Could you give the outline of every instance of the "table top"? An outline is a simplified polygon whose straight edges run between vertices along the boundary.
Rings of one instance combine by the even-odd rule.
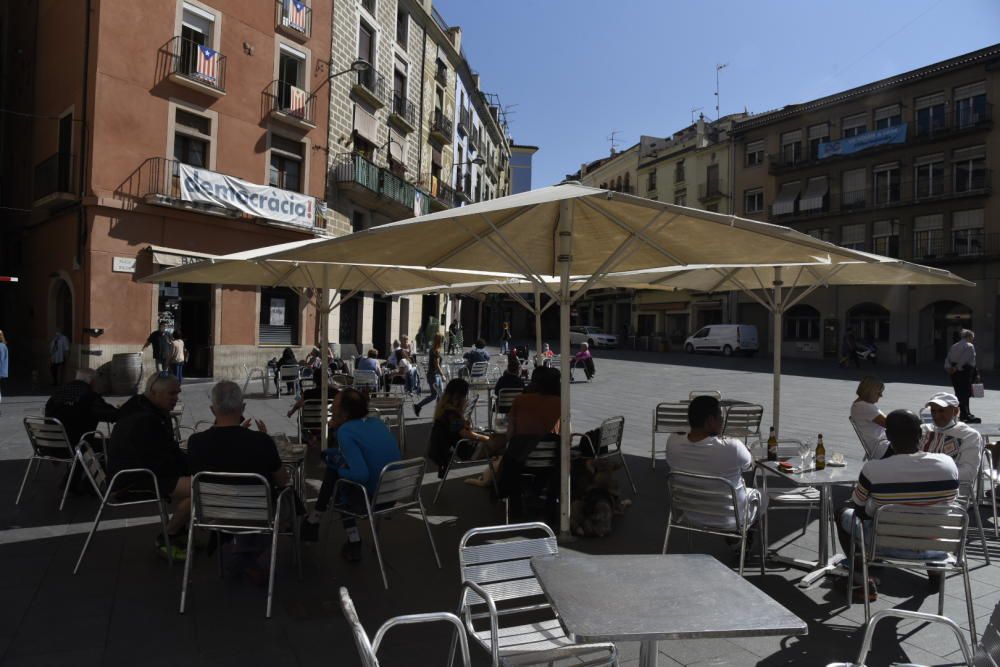
[[[578,642],[645,641],[694,638],[803,635],[807,633],[807,624],[712,556],[697,554],[589,556],[564,554],[556,556],[537,556],[531,559],[531,565],[545,593],[557,611],[568,634]]]
[[[791,472],[783,470],[778,465],[779,461],[757,460],[756,465],[783,477],[798,486],[816,486],[853,484],[858,480],[863,463],[857,461],[845,460],[845,466],[833,466],[828,463],[824,470],[819,471],[814,469],[804,472]],[[791,457],[797,461],[799,457]]]

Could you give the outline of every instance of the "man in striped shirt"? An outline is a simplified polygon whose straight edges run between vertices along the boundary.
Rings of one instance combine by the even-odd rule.
[[[841,510],[838,522],[838,537],[845,553],[849,553],[850,537],[855,515],[863,520],[865,541],[870,542],[872,518],[879,507],[889,504],[920,505],[948,504],[956,500],[959,484],[959,471],[953,459],[945,454],[921,451],[919,447],[922,432],[920,419],[912,412],[905,410],[895,410],[886,417],[886,434],[895,455],[888,458],[868,461],[864,465],[847,507]],[[910,552],[890,554],[899,557],[920,557],[924,554]]]

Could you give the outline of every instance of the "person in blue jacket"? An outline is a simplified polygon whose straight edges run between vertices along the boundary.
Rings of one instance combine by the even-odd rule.
[[[322,456],[327,465],[327,470],[313,510],[303,519],[301,535],[303,540],[317,541],[321,516],[328,507],[337,480],[341,478],[364,485],[370,503],[374,495],[382,469],[387,465],[401,459],[397,441],[381,418],[368,416],[368,398],[352,387],[340,391],[335,398],[330,423],[331,441],[335,438],[336,444],[323,452]],[[361,540],[355,519],[346,516],[342,521],[348,538],[341,551],[344,558],[352,562],[361,560]],[[357,512],[365,512],[365,500],[358,486],[342,486],[337,503]]]
[[[0,400],[2,400],[2,394],[6,380],[9,374],[9,351],[6,343],[6,339],[3,331],[0,331]]]

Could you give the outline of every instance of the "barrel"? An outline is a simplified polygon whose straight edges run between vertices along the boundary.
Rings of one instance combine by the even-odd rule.
[[[111,378],[112,392],[117,395],[126,395],[135,393],[142,376],[142,353],[122,353],[113,355],[112,359]]]

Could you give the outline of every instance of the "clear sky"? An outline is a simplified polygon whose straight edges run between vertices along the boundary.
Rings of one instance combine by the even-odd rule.
[[[643,134],[665,136],[691,123],[691,108],[702,107],[706,117],[715,118],[715,64],[729,63],[720,73],[721,113],[760,112],[820,97],[1000,42],[1000,0],[768,0],[699,2],[692,0],[433,0],[447,22],[463,29],[463,46],[472,68],[481,74],[484,91],[497,93],[510,111],[511,132],[515,142],[540,146],[534,157],[534,187],[552,184],[578,169],[580,164],[609,154],[611,130],[618,130],[618,148],[628,148]]]

